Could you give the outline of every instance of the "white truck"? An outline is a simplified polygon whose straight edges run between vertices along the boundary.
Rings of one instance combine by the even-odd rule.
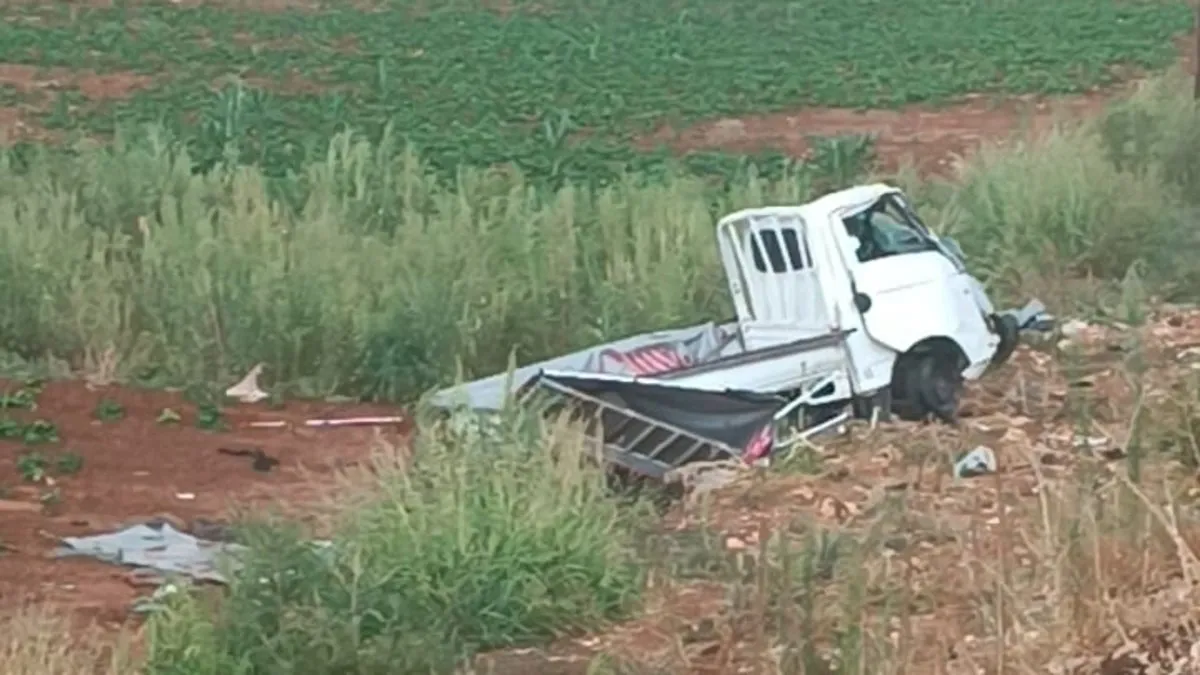
[[[922,223],[900,190],[883,183],[841,190],[802,205],[750,208],[721,217],[715,229],[737,319],[635,336],[434,393],[431,403],[440,408],[466,407],[495,412],[512,400],[525,404],[546,393],[555,410],[567,406],[584,414],[587,435],[605,459],[636,473],[661,478],[685,462],[736,457],[753,462],[780,448],[783,430],[799,419],[803,437],[815,434],[850,417],[896,413],[905,418],[954,421],[964,383],[1010,357],[1021,329],[1037,320],[1042,307],[1035,302],[1019,312],[997,314],[979,282],[967,272],[961,251],[951,240],[938,237]]]

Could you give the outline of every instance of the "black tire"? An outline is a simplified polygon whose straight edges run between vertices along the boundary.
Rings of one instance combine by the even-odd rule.
[[[1007,362],[1014,352],[1020,341],[1020,329],[1016,318],[1011,315],[1005,314],[995,316],[996,333],[1001,340],[991,362],[990,367],[997,367]]]
[[[855,418],[869,420],[878,412],[878,422],[890,422],[893,413],[892,392],[888,387],[870,396],[858,396],[852,402],[852,411]]]
[[[933,418],[949,424],[956,424],[963,386],[959,357],[941,352],[925,352],[904,357],[896,364],[897,372],[893,381],[893,394],[896,398],[896,412],[904,419],[923,421]]]

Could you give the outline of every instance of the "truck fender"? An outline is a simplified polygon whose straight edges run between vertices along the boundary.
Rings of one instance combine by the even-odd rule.
[[[867,332],[872,340],[901,355],[908,353],[916,349],[924,349],[942,339],[954,345],[958,352],[965,355],[967,364],[981,363],[991,358],[995,352],[982,342],[972,345],[969,340],[965,343],[954,337],[971,337],[985,329],[983,316],[962,317],[942,312],[924,312],[901,306],[890,306],[880,301],[871,312],[881,311],[867,326]]]

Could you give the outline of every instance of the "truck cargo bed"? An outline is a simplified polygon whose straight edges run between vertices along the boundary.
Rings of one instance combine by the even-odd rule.
[[[754,374],[747,370],[744,378],[732,373],[739,369],[842,344],[848,332],[832,332],[755,350],[744,350],[736,323],[717,324],[710,322],[690,327],[637,335],[520,367],[509,373],[504,373],[447,388],[434,393],[429,403],[440,408],[466,407],[477,410],[500,410],[509,398],[544,371],[627,376],[660,380],[718,390],[733,388],[763,391],[752,382]],[[780,367],[770,366],[778,375]]]

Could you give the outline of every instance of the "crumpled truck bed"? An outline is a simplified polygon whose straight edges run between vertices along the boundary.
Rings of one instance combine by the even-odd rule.
[[[652,376],[692,367],[710,361],[736,355],[743,351],[736,322],[721,324],[709,322],[694,326],[642,334],[595,346],[551,359],[523,366],[510,373],[503,373],[436,391],[428,401],[435,407],[451,409],[461,407],[482,411],[496,411],[502,408],[506,399],[544,371],[565,371],[579,373],[633,376]]]

